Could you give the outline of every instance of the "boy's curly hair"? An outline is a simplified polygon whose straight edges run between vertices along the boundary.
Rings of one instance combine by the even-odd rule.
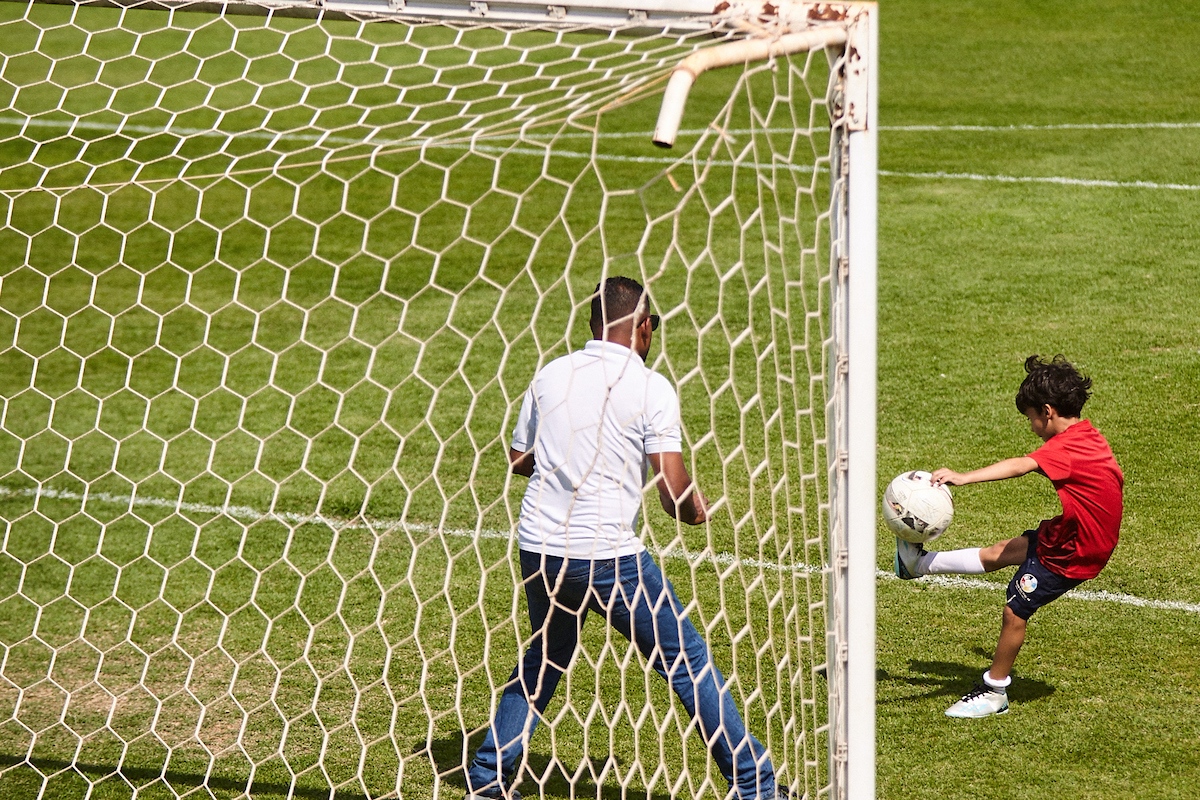
[[[1079,417],[1084,405],[1091,395],[1092,379],[1081,374],[1062,354],[1058,354],[1048,361],[1035,354],[1028,357],[1024,365],[1027,375],[1016,394],[1016,407],[1022,414],[1031,409],[1040,409],[1045,405],[1051,405],[1062,417]]]

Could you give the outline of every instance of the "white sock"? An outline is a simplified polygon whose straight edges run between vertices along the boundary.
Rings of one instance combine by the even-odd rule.
[[[1000,681],[993,679],[990,675],[990,670],[988,670],[983,673],[983,682],[990,688],[999,691],[1005,691],[1012,681],[1011,675]]]
[[[920,557],[918,564],[918,572],[923,575],[936,574],[981,574],[985,572],[980,557],[981,548],[968,548],[949,551],[931,551]]]

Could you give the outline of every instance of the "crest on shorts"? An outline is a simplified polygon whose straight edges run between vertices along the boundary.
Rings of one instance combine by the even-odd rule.
[[[1021,576],[1019,580],[1019,587],[1023,593],[1027,595],[1036,591],[1038,584],[1037,578],[1033,574],[1026,573]]]

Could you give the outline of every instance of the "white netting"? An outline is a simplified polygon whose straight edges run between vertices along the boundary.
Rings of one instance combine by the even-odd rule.
[[[680,389],[689,468],[718,508],[711,525],[683,529],[647,503],[644,535],[707,638],[753,733],[768,746],[782,784],[816,798],[831,781],[825,687],[826,423],[830,260],[831,126],[840,56],[820,52],[711,74],[698,84],[674,155],[648,145],[662,79],[683,54],[721,40],[701,34],[236,15],[208,6],[174,11],[0,2],[0,518],[0,796],[131,796],[461,797],[468,759],[528,634],[512,535],[524,480],[508,476],[506,453],[521,396],[537,367],[585,342],[589,293],[603,273],[642,280],[664,320],[649,361]],[[550,797],[722,797],[726,790],[697,732],[663,684],[619,636],[594,619],[522,770],[522,792]]]

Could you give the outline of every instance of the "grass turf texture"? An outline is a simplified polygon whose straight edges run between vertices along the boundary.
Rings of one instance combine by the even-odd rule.
[[[903,174],[933,172],[1200,185],[1200,129],[883,132],[880,169],[900,174],[880,179],[880,481],[908,468],[970,468],[1029,451],[1040,444],[1012,404],[1026,354],[1064,352],[1093,377],[1096,392],[1085,413],[1107,435],[1126,473],[1126,512],[1121,544],[1108,568],[1088,587],[1161,600],[1200,602],[1200,534],[1192,515],[1200,345],[1193,308],[1200,293],[1200,192],[907,178]],[[1016,667],[1009,714],[983,721],[950,721],[941,714],[987,667],[999,629],[1006,569],[990,591],[883,581],[879,588],[878,780],[880,797],[997,798],[1050,794],[1091,798],[1200,797],[1196,671],[1200,648],[1196,614],[1063,599],[1035,615]],[[971,2],[940,4],[882,2],[881,121],[885,126],[1199,122],[1198,70],[1185,54],[1200,45],[1200,12],[1189,2],[1169,2],[1150,7],[1095,0],[1081,3]],[[1021,480],[956,489],[957,520],[936,548],[979,546],[1018,533],[1059,508],[1048,481],[1031,475]],[[1167,53],[1138,43],[1166,28],[1188,43]],[[880,536],[880,569],[890,569],[891,541]]]
[[[1036,445],[1011,405],[1024,354],[1063,350],[1088,369],[1098,384],[1089,414],[1108,435],[1130,478],[1125,544],[1096,586],[1158,599],[1200,600],[1195,554],[1200,543],[1189,513],[1197,343],[1188,301],[1195,296],[1197,194],[1147,190],[1004,185],[889,177],[881,185],[880,481],[913,466],[974,466]],[[1199,649],[1191,614],[1062,601],[1035,618],[1008,716],[973,727],[941,719],[940,712],[985,666],[998,624],[1000,593],[883,583],[880,589],[880,796],[1008,797],[1017,783],[1090,797],[1171,797],[1196,792],[1195,715],[1194,662]],[[882,116],[884,124],[1183,121],[1197,105],[1189,47],[1148,48],[1157,30],[1195,37],[1195,12],[1179,1],[1129,12],[1119,3],[961,3],[951,7],[884,2]],[[181,655],[168,646],[149,659],[102,632],[122,629],[133,616],[109,595],[163,621],[133,630],[130,639],[152,649],[172,624],[184,653],[211,653],[219,617],[195,598],[203,583],[217,612],[236,615],[246,602],[248,571],[227,556],[245,534],[244,563],[268,571],[255,602],[273,619],[274,641],[264,619],[243,610],[245,642],[224,640],[223,650],[270,677],[253,644],[259,636],[269,657],[294,664],[297,634],[316,628],[309,659],[318,673],[333,675],[347,639],[337,624],[310,625],[298,615],[320,616],[337,593],[337,572],[354,576],[371,557],[363,533],[301,527],[293,542],[272,522],[249,528],[197,514],[195,528],[150,509],[138,513],[157,525],[151,542],[142,524],[129,518],[105,530],[104,554],[122,574],[85,555],[99,545],[100,525],[77,520],[64,525],[53,549],[77,568],[79,592],[110,655],[105,684],[125,688],[134,734],[150,708],[134,677],[146,665],[150,692],[179,678]],[[386,662],[383,639],[402,645],[422,627],[368,581],[353,582],[341,613],[352,626],[371,626],[354,609],[392,608],[380,639],[364,638],[348,669],[317,693],[312,672],[296,667],[280,678],[279,706],[292,722],[286,742],[278,714],[256,720],[246,753],[263,761],[259,792],[279,792],[316,757],[323,731],[344,724],[351,679],[368,686],[391,667],[390,690],[368,692],[363,735],[378,742],[367,758],[367,790],[385,791],[399,761],[427,743],[440,766],[460,760],[462,742],[444,727],[427,734],[429,717],[402,662]],[[960,172],[1199,183],[1194,130],[883,134],[881,168],[897,172]],[[222,490],[196,479],[185,418],[219,436],[229,416],[219,391],[208,404],[180,399],[154,368],[129,375],[162,396],[162,412],[122,393],[103,369],[85,376],[113,409],[98,425],[114,436],[138,436],[138,419],[149,412],[148,429],[179,443],[174,454],[150,437],[136,438],[119,470],[172,497],[181,487],[144,467],[166,454],[168,473],[185,479],[184,500],[214,503]],[[288,286],[318,319],[304,335],[294,319],[270,319],[264,350],[297,350],[279,378],[302,395],[320,369],[302,339],[325,347],[382,314],[359,314],[318,300],[331,293],[354,305],[384,269],[368,261],[352,263],[338,275],[313,264]],[[4,597],[20,584],[50,608],[43,622],[46,638],[64,646],[71,681],[95,668],[95,653],[68,648],[82,612],[53,593],[65,581],[60,563],[37,556],[50,549],[47,523],[29,520],[30,501],[9,497],[4,514],[26,520],[10,528]],[[962,489],[947,546],[981,544],[1023,528],[1055,508],[1049,488],[1030,478],[1018,483]],[[243,424],[257,435],[273,435],[287,416],[261,364],[231,362],[226,385],[262,399]],[[63,396],[61,423],[33,397],[15,400],[5,419],[33,438],[48,427],[86,436],[90,401]],[[303,462],[323,476],[337,476],[344,441],[302,453],[296,439],[282,435],[261,468],[285,484]],[[359,746],[343,728],[331,738],[328,779],[310,770],[296,784],[311,795],[355,772],[342,753]],[[163,762],[162,747],[146,740],[125,759],[123,773],[136,785],[151,784]],[[387,405],[371,396],[348,398],[337,419],[366,438]],[[381,585],[395,585],[386,563],[409,558],[403,547],[434,547],[431,563],[467,549],[426,538],[376,553]],[[228,658],[212,653],[189,690],[199,698],[215,697],[232,672]],[[111,771],[117,742],[106,732],[78,757],[93,778]],[[182,792],[208,767],[205,754],[179,752],[167,782]],[[229,275],[216,271],[200,280],[205,311],[226,305],[236,295]],[[611,743],[558,741],[565,763],[601,765]],[[329,399],[299,400],[294,420],[303,433],[326,429]],[[129,482],[103,483],[106,439],[93,436],[95,461],[76,466],[102,491],[129,492]],[[240,280],[250,306],[278,291],[273,271],[250,268]],[[47,435],[24,456],[36,478],[55,474],[57,440]],[[278,493],[282,511],[308,512],[319,502],[308,479]],[[244,319],[217,327],[216,352],[233,357],[249,338]],[[185,393],[204,394],[219,383],[217,360],[187,370]],[[234,794],[245,769],[238,759],[211,770],[213,794]],[[285,261],[313,251],[313,239],[299,230],[278,237],[276,257]],[[479,673],[459,703],[478,726],[489,698]],[[205,741],[222,747],[231,741],[229,704],[206,720]],[[399,385],[412,370],[412,354],[380,359],[383,384]],[[180,739],[199,721],[196,705],[180,694],[170,704]],[[439,653],[448,598],[428,605],[424,630]],[[712,590],[670,562],[667,567],[703,609],[711,608]],[[164,257],[150,230],[126,258],[151,268]],[[5,606],[5,642],[17,640],[29,613],[20,602]],[[333,513],[360,509],[361,488],[325,495]],[[441,300],[409,321],[418,336],[449,313]],[[140,554],[147,546],[156,561],[177,565],[158,596],[145,588],[162,579]],[[436,666],[424,682],[442,710],[454,704]],[[726,396],[714,435],[736,431],[739,404]],[[394,410],[401,431],[419,428],[421,400]],[[84,782],[65,774],[50,787],[49,796],[82,796]],[[396,277],[395,295],[412,297],[429,268]],[[478,351],[480,375],[494,374],[503,341]],[[51,520],[69,517],[77,506],[42,499],[38,509]],[[25,793],[38,782],[28,771],[11,771],[6,789]],[[350,351],[340,363],[349,387],[367,367]],[[129,788],[113,776],[99,785],[96,796],[128,796]],[[273,495],[272,487],[248,481],[239,503]],[[237,192],[211,212],[236,225]],[[714,480],[721,466],[700,448],[701,480]],[[494,642],[495,670],[506,672],[515,654]],[[484,541],[480,552],[503,566],[504,545]],[[531,355],[517,346],[506,363],[524,373]],[[489,504],[502,493],[481,474],[478,494]],[[38,373],[48,394],[68,368]],[[103,265],[105,250],[88,243],[79,257]],[[660,686],[651,680],[652,709],[670,707]],[[187,323],[165,335],[186,352]],[[585,667],[572,679],[589,692],[595,679]],[[232,444],[225,470],[247,469]],[[131,319],[117,344],[144,336]],[[663,763],[684,760],[666,736]],[[374,452],[388,454],[399,442],[385,433]],[[478,661],[479,643],[465,642],[460,657]],[[701,773],[705,762],[693,740],[689,763]],[[549,748],[535,745],[535,766],[544,769]],[[70,720],[77,728],[101,730],[101,720]],[[562,777],[552,777],[549,795],[567,793]],[[719,662],[729,663],[719,634],[713,638]],[[567,320],[547,317],[547,328],[561,333]],[[482,605],[504,607],[508,588]],[[42,686],[44,706],[55,708],[55,692]],[[505,445],[489,423],[496,459]],[[262,693],[252,680],[238,699]],[[512,585],[505,565],[491,575]],[[562,290],[546,306],[566,307]],[[44,348],[35,334],[23,350]],[[270,569],[286,552],[291,566]],[[269,759],[278,746],[290,762]],[[173,308],[168,280],[163,308]]]

